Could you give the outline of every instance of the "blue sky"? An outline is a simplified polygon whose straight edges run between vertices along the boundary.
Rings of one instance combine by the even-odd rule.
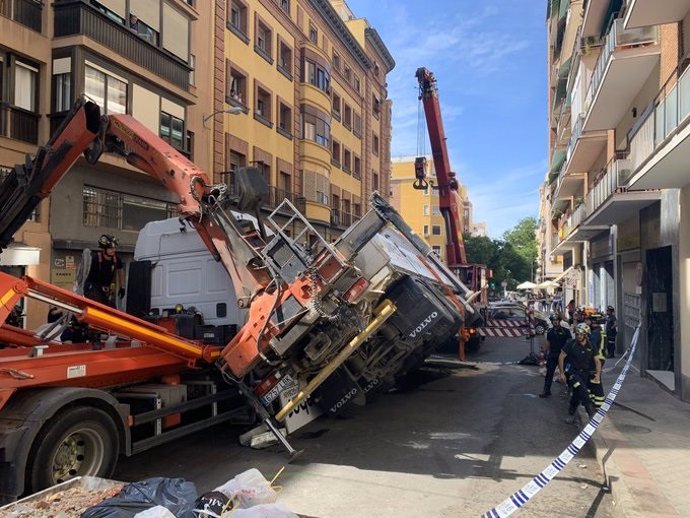
[[[430,69],[436,76],[452,168],[469,190],[475,221],[487,221],[490,237],[499,238],[523,217],[538,215],[538,189],[545,176],[547,164],[547,138],[545,0],[347,0],[356,17],[365,17],[378,32],[396,61],[396,67],[388,77],[389,97],[394,101],[392,156],[417,155],[418,88],[414,74],[419,65]]]

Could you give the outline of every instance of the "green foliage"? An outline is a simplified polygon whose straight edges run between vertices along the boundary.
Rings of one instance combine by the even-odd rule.
[[[535,217],[523,218],[513,229],[504,233],[503,240],[493,240],[487,237],[464,236],[468,262],[486,264],[493,273],[491,281],[494,285],[491,289],[501,290],[501,282],[508,280],[508,289],[514,289],[517,284],[526,280],[530,280],[536,267],[537,249],[536,233],[537,223]]]

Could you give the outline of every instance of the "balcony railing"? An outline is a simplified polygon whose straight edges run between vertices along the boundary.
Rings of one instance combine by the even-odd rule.
[[[690,68],[687,68],[676,81],[672,82],[677,76],[679,69],[675,71],[670,79],[651,103],[646,108],[638,123],[630,132],[629,143],[632,171],[636,170],[645,163],[666,140],[680,128],[686,125],[690,111]]]
[[[11,106],[4,104],[0,104],[0,136],[22,141],[32,144],[38,144],[38,128],[40,115],[20,108]]]
[[[594,212],[616,192],[624,192],[631,175],[631,171],[630,160],[622,158],[616,158],[610,161],[600,178],[596,180],[594,186],[587,195],[587,200],[586,205],[590,215]]]
[[[354,214],[340,210],[336,209],[331,209],[331,220],[330,218],[331,225],[338,227],[347,228],[360,219],[360,217]]]
[[[38,32],[42,31],[42,20],[43,2],[35,0],[0,0],[0,15],[7,17],[25,26]]]
[[[268,197],[263,201],[262,208],[265,210],[272,211],[278,207],[287,198],[299,210],[303,212],[305,208],[305,202],[304,198],[297,194],[289,191],[272,186],[268,187]],[[228,194],[234,196],[238,194],[237,185],[235,181],[233,171],[220,172],[220,181],[226,184],[228,188]]]
[[[627,29],[623,29],[623,18],[615,19],[607,36],[593,72],[586,98],[586,106],[589,107],[593,101],[600,86],[610,59],[615,50],[622,47],[627,47],[654,43],[658,41],[658,27],[654,26],[650,27]]]
[[[182,88],[187,89],[189,85],[190,67],[185,63],[170,54],[146,41],[123,25],[113,21],[90,5],[80,0],[64,0],[54,3],[54,29],[55,37],[83,34],[109,48],[118,54]]]

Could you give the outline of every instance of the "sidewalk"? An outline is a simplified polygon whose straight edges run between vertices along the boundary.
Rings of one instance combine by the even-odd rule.
[[[638,369],[632,366],[611,409],[591,439],[596,450],[597,459],[611,489],[615,505],[615,518],[664,518],[690,516],[690,405],[681,401],[668,393],[653,380],[641,377]],[[607,393],[622,369],[622,363],[614,371],[604,373],[604,382]],[[583,411],[580,415],[582,420],[586,419]]]

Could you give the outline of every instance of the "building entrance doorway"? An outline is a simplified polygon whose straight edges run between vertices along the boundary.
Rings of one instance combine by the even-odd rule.
[[[674,364],[674,333],[673,310],[674,306],[672,276],[672,248],[669,246],[646,251],[647,270],[646,274],[647,340],[647,372],[673,391],[675,387]]]

